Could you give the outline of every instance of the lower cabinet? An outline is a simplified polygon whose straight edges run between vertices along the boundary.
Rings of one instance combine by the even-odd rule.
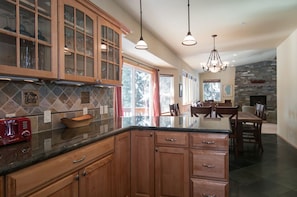
[[[115,187],[116,197],[128,197],[130,196],[131,176],[131,147],[130,142],[131,144],[130,132],[126,132],[120,134],[115,137],[115,154],[114,152],[115,158]]]
[[[154,190],[154,173],[155,175],[154,166],[154,131],[136,130],[131,132],[131,197],[155,197]]]
[[[113,187],[114,179],[113,173],[114,159],[113,153],[114,151],[114,136],[101,141],[78,149],[53,158],[48,160],[31,166],[22,170],[11,173],[6,176],[6,196],[34,196],[38,197],[49,196],[61,196],[65,197],[86,196],[109,197],[115,196]]]
[[[0,197],[4,197],[4,177],[0,176]]]

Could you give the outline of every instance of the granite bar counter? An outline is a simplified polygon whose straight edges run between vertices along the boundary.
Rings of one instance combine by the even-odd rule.
[[[188,132],[220,133],[230,133],[230,124],[228,118],[204,118],[185,116],[179,116],[177,117],[171,116],[149,117],[137,116],[135,117],[124,117],[113,119],[109,119],[91,123],[89,126],[71,129],[66,128],[54,130],[33,134],[31,141],[13,144],[0,147],[0,175],[4,175],[11,172],[24,168],[37,163],[81,147],[120,133],[131,130],[158,130],[165,131]]]

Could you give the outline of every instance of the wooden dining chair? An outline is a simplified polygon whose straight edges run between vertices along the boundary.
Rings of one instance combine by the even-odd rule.
[[[259,150],[262,152],[264,151],[264,147],[263,149],[261,134],[262,136],[262,121],[260,121],[250,125],[252,124],[243,124],[242,127],[241,132],[242,130],[242,137],[243,143],[252,143],[257,145]]]
[[[238,143],[238,111],[239,107],[238,106],[234,107],[226,106],[217,106],[215,109],[215,114],[216,118],[223,117],[227,117],[229,118],[232,131],[229,135],[230,141],[231,146],[232,146],[236,156],[238,155],[239,144]]]
[[[179,104],[177,103],[175,104],[169,104],[170,114],[172,116],[179,116],[180,115]]]
[[[191,115],[192,117],[196,116],[194,117],[199,117],[199,115],[205,115],[202,117],[207,117],[207,116],[211,117],[212,109],[212,107],[210,106],[203,106],[197,107],[191,106],[190,111],[191,111]]]

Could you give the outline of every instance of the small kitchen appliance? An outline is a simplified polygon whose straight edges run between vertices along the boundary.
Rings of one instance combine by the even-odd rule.
[[[31,127],[31,123],[29,118],[21,117],[20,118],[16,118],[0,119],[0,146],[19,142],[23,141],[27,141],[31,140],[31,134],[32,136]]]

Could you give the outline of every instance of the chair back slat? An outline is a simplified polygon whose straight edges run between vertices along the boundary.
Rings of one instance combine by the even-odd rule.
[[[205,106],[197,107],[191,106],[190,112],[191,110],[191,116],[199,117],[199,115],[204,115],[204,117],[210,116],[211,118],[212,107],[210,106]]]
[[[180,115],[179,104],[177,103],[175,104],[169,104],[170,114],[172,116],[179,116]]]

